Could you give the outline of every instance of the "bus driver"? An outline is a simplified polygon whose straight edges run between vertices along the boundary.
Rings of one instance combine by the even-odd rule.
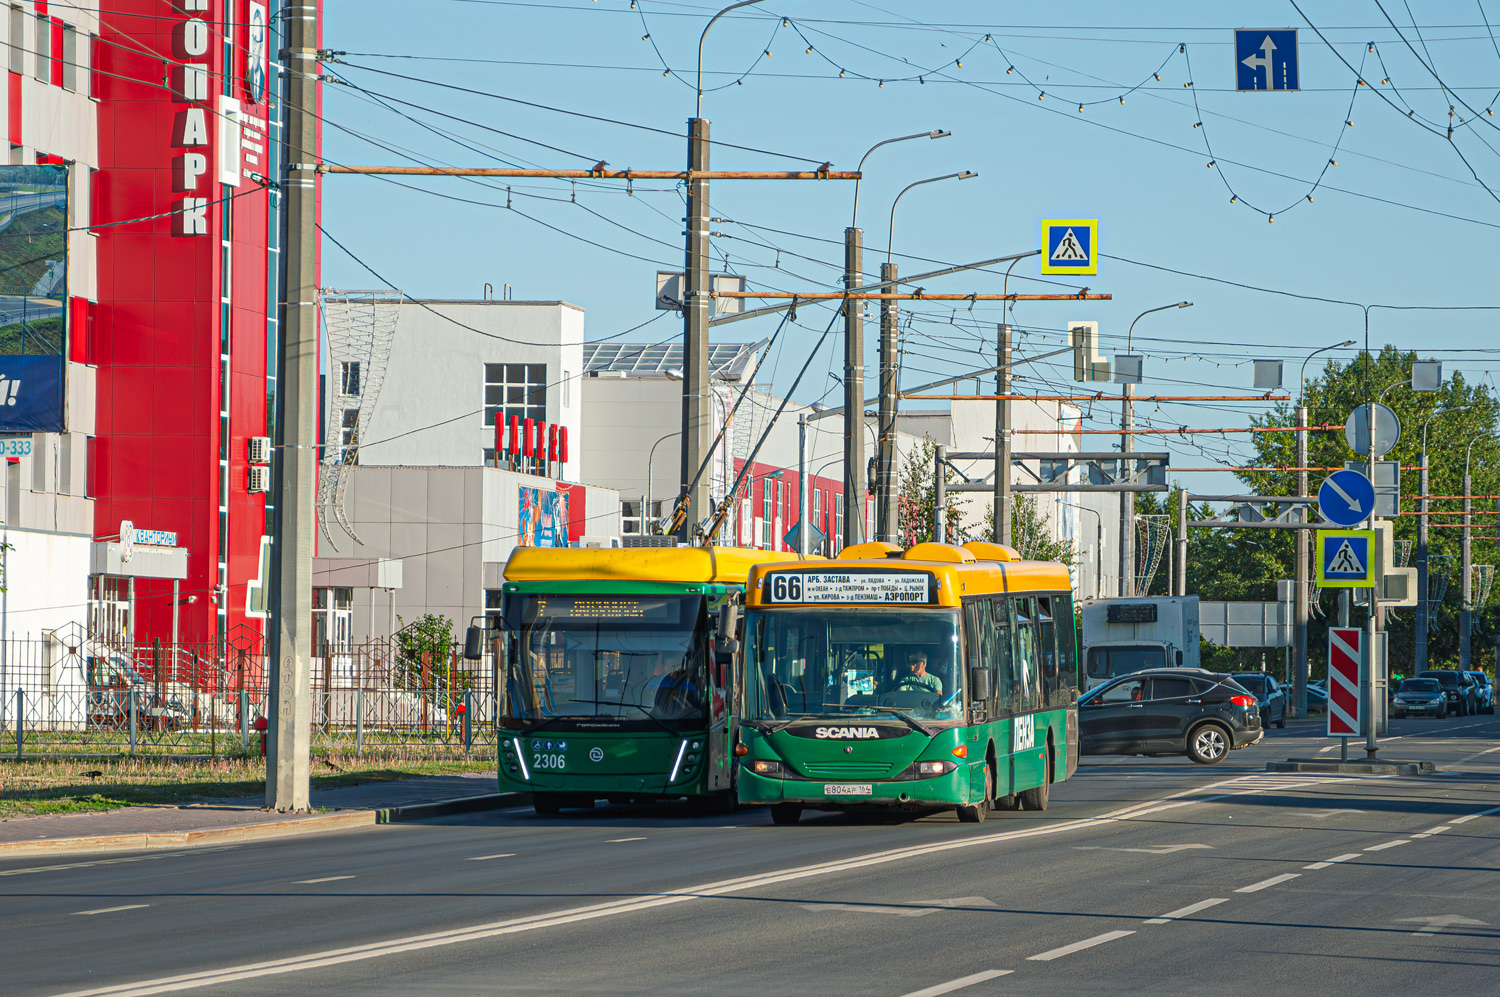
[[[943,695],[943,683],[939,677],[927,672],[928,654],[920,649],[913,649],[906,654],[904,666],[899,666],[897,675],[891,691],[900,692],[912,692],[927,691],[937,695]]]

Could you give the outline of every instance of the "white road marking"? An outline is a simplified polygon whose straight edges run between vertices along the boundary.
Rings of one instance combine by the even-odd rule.
[[[1240,888],[1234,891],[1240,893],[1253,893],[1288,881],[1300,877],[1299,873],[1286,873]]]
[[[987,970],[903,995],[903,997],[935,997],[979,983],[1011,974],[1012,970]]]
[[[827,903],[823,904],[800,904],[803,909],[816,912],[839,911],[880,914],[909,917],[919,917],[935,912],[936,908],[929,908],[850,903]]]
[[[1146,920],[1146,924],[1164,924],[1176,919],[1187,916],[1228,901],[1229,898],[1211,898],[1188,906],[1163,915],[1159,917]]]
[[[1075,846],[1075,850],[1104,850],[1118,852],[1154,854],[1163,855],[1185,850],[1204,849],[1210,849],[1214,847],[1204,844],[1172,844],[1168,845],[1153,846],[1134,848],[1094,846]]]
[[[1326,819],[1339,814],[1348,813],[1353,814],[1365,812],[1363,810],[1357,809],[1332,809],[1318,813],[1310,813],[1306,816],[1319,820]]]
[[[1410,843],[1410,839],[1396,839],[1363,849],[1366,852],[1374,852],[1384,850],[1393,847]]]
[[[627,838],[613,839],[607,839],[605,843],[618,843],[638,841],[648,839],[645,837],[625,837]]]
[[[47,872],[62,871],[145,861],[157,860],[182,856],[182,852],[164,852],[155,853],[41,866],[37,866],[5,870],[0,870],[0,877],[14,876]],[[193,855],[199,855],[227,850],[225,847],[193,848]]]
[[[1404,923],[1416,923],[1427,922],[1424,927],[1413,933],[1415,935],[1433,934],[1441,932],[1444,928],[1454,926],[1482,926],[1488,923],[1457,915],[1442,915],[1438,916],[1407,918],[1399,920]]]
[[[1101,827],[1127,820],[1171,800],[1244,782],[1245,776],[1130,805],[1103,815],[874,852],[855,857],[699,885],[672,893],[659,893],[499,921],[306,954],[72,992],[59,997],[139,997],[296,972],[536,930],[772,886],[788,882],[889,864],[917,857]],[[1181,806],[1222,797],[1184,801]]]
[[[1500,747],[1494,747],[1477,752],[1460,759],[1454,764],[1461,765],[1480,757],[1492,753],[1500,751]]]
[[[515,856],[515,853],[499,853],[499,854],[471,857],[466,860],[471,861],[483,861]]]
[[[1050,961],[1067,955],[1134,934],[1134,930],[1116,930],[1028,957],[1028,961]]]
[[[149,904],[135,904],[108,908],[91,910],[78,912],[74,912],[74,916],[94,915],[149,907]]]
[[[1483,811],[1452,819],[1448,822],[1451,826],[1465,823],[1476,818],[1500,812],[1500,806]]]
[[[1450,826],[1444,825],[1431,828],[1426,831],[1412,835],[1413,838],[1425,838],[1440,834],[1452,829]]]
[[[1360,857],[1360,853],[1347,853],[1319,862],[1302,867],[1307,870],[1317,870],[1327,868],[1334,864],[1343,862]]]
[[[316,884],[356,878],[354,875],[342,875],[340,876],[335,876],[311,879],[300,881],[294,881],[294,885]]]

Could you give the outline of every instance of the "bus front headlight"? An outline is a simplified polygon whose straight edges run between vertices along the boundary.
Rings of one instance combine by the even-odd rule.
[[[758,759],[750,762],[750,769],[754,774],[775,777],[782,777],[785,773],[783,763],[779,761]]]

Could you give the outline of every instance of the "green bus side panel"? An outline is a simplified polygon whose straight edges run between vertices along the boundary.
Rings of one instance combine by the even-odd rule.
[[[716,766],[710,763],[709,740],[724,737],[724,727],[669,735],[665,732],[613,734],[537,732],[529,737],[503,731],[499,751],[499,790],[506,792],[552,792],[570,794],[607,794],[696,795],[729,790],[732,778],[727,762]],[[684,756],[676,780],[669,779],[680,750]],[[516,757],[514,742],[518,742],[525,756],[525,768]]]

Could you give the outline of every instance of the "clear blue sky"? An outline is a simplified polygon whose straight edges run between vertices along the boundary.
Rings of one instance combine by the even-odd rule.
[[[1102,261],[1096,278],[1045,284],[1033,258],[1015,266],[1010,289],[1037,294],[1087,284],[1113,302],[1019,303],[1012,312],[1022,354],[1058,348],[1067,321],[1097,319],[1108,356],[1141,310],[1185,299],[1196,306],[1149,316],[1136,325],[1136,351],[1147,355],[1144,394],[1248,394],[1251,357],[1286,359],[1288,384],[1311,349],[1364,335],[1360,310],[1236,288],[1154,267],[1320,297],[1397,305],[1496,305],[1500,200],[1500,125],[1486,113],[1500,90],[1500,48],[1483,19],[1500,26],[1500,3],[1298,2],[1329,44],[1286,2],[1223,4],[1143,3],[1004,4],[959,3],[774,0],[721,18],[705,49],[705,110],[715,140],[765,151],[715,147],[715,169],[796,169],[826,161],[850,170],[875,141],[937,127],[954,135],[884,148],[868,161],[859,212],[867,246],[885,248],[891,199],[910,181],[968,169],[979,178],[924,186],[904,196],[896,216],[895,253],[904,273],[1037,249],[1042,217],[1099,217]],[[325,47],[351,53],[329,69],[365,89],[325,87],[325,158],[334,163],[484,165],[681,169],[698,35],[718,4],[572,0],[326,0]],[[333,176],[324,180],[324,227],[383,276],[413,297],[479,297],[483,283],[511,284],[518,299],[564,299],[586,307],[589,339],[603,339],[655,318],[627,339],[655,342],[681,332],[678,317],[653,310],[654,272],[682,267],[682,197],[673,185],[522,181],[390,180]],[[714,252],[756,289],[833,290],[843,263],[840,242],[851,211],[853,183],[718,181],[712,188]],[[1418,350],[1477,380],[1500,368],[1500,312],[1372,312],[1370,342]],[[906,386],[987,365],[1002,310],[993,303],[915,307],[904,341]],[[1233,28],[1299,28],[1300,93],[1236,93]],[[1141,404],[1138,417],[1154,426],[1243,426],[1263,405]],[[773,358],[776,386],[785,391],[832,312],[805,307]],[[1239,460],[1249,450],[1244,436],[1171,444],[1177,467]],[[829,336],[796,397],[835,399],[842,340]],[[325,243],[324,285],[366,289],[379,281]],[[928,283],[928,291],[1000,292],[1001,273],[968,273]],[[1070,365],[1030,367],[1021,389],[1070,388]],[[775,318],[724,327],[726,341],[770,336]],[[1449,105],[1467,122],[1459,97],[1480,113],[1448,139]],[[1119,407],[1093,406],[1088,428],[1109,428]],[[589,115],[601,121],[493,98],[491,94]],[[1194,477],[1193,488],[1229,485],[1226,475]]]

